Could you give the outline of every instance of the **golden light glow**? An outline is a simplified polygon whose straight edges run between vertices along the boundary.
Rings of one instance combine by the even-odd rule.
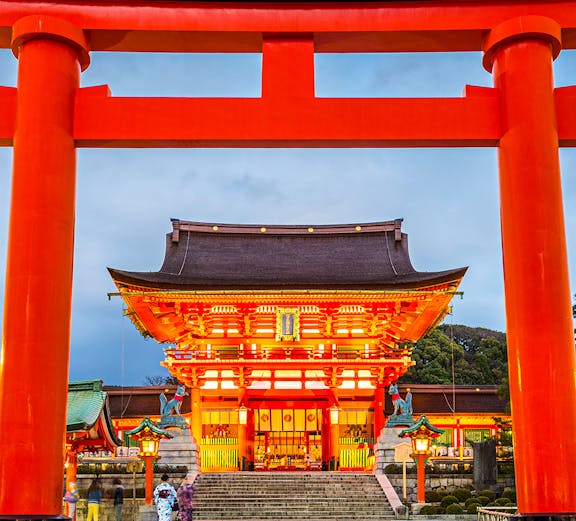
[[[309,231],[310,233],[314,231],[314,228],[313,227],[309,227],[308,229],[308,233]]]
[[[260,231],[264,233],[267,230],[266,227],[262,227],[261,226]]]
[[[361,229],[361,226],[356,226],[355,229],[357,231],[361,231],[362,227]]]
[[[238,421],[240,425],[247,425],[248,419],[248,409],[245,405],[241,405],[238,410]]]
[[[141,438],[140,441],[140,456],[155,456],[158,454],[159,440],[152,438]]]
[[[413,446],[414,453],[419,454],[426,454],[429,452],[430,444],[430,438],[424,435],[425,436],[416,436],[412,438]]]
[[[330,423],[333,425],[338,425],[339,421],[339,408],[335,405],[334,405],[329,408],[330,418]]]
[[[218,231],[219,229],[219,227],[217,226],[213,226],[213,231]]]
[[[279,380],[274,382],[274,389],[301,389],[302,387],[302,382],[298,381],[286,380]]]

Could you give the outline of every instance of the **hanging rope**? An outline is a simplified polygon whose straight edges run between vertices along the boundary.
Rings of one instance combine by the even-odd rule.
[[[182,264],[178,273],[178,275],[181,275],[184,268],[186,262],[189,249],[190,231],[188,231],[187,234],[187,239],[184,257],[182,263]]]
[[[450,335],[451,351],[452,373],[452,412],[455,413],[456,407],[455,379],[455,372],[454,349],[454,344],[453,321],[453,306],[450,309]]]

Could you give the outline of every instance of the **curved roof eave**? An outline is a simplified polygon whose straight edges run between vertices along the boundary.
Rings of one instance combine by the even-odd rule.
[[[413,272],[392,280],[386,280],[354,281],[349,283],[321,281],[308,282],[304,281],[286,282],[281,283],[272,280],[252,281],[243,284],[239,278],[233,281],[213,280],[193,280],[181,276],[159,272],[132,272],[108,268],[113,279],[117,285],[129,285],[141,287],[147,290],[215,291],[234,290],[240,291],[245,290],[255,291],[260,290],[349,290],[384,291],[407,290],[420,290],[432,286],[449,283],[459,283],[467,271],[467,266],[450,270],[435,272]]]

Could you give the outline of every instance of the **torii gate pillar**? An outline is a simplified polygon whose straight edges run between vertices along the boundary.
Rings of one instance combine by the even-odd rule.
[[[22,19],[13,26],[13,49],[19,60],[16,134],[14,138],[13,175],[4,313],[2,362],[0,366],[0,513],[4,516],[25,514],[52,518],[61,513],[70,330],[75,202],[76,154],[73,136],[74,95],[78,87],[81,67],[88,64],[87,46],[82,31],[67,22],[55,18],[30,16]]]
[[[506,305],[508,353],[518,507],[521,513],[540,517],[554,513],[574,513],[575,496],[573,475],[576,468],[574,437],[576,430],[576,396],[574,390],[575,365],[573,332],[564,224],[552,64],[560,49],[560,27],[548,18],[532,16],[509,20],[493,29],[485,42],[484,66],[493,74],[500,101],[503,132],[499,146],[499,162],[502,236]]]

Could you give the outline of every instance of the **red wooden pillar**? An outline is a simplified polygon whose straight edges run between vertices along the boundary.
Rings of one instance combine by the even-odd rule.
[[[159,458],[156,456],[143,456],[145,464],[145,504],[149,506],[153,504],[154,478],[154,461]]]
[[[375,440],[377,440],[381,431],[385,424],[384,408],[385,406],[385,388],[383,384],[378,384],[375,390],[373,409],[374,409],[374,436]]]
[[[560,50],[560,28],[553,20],[537,16],[528,16],[505,22],[491,31],[485,43],[485,67],[493,73],[502,113],[503,136],[499,146],[502,242],[505,284],[508,350],[518,506],[521,514],[538,516],[550,513],[563,514],[576,512],[576,498],[573,475],[576,468],[576,404],[574,344],[563,213],[556,118],[553,91],[552,61]]]
[[[202,441],[202,403],[200,385],[197,383],[190,388],[191,404],[191,433],[199,451]]]
[[[419,454],[415,457],[417,457],[417,503],[425,503],[425,464],[427,456],[423,454]]]
[[[89,63],[86,43],[82,31],[68,22],[45,16],[30,16],[17,21],[13,28],[12,49],[19,59],[17,113],[14,146],[12,197],[7,258],[2,361],[0,365],[0,477],[0,515],[32,515],[53,517],[61,514],[71,307],[76,163],[75,145],[72,134],[75,90],[79,85],[80,70]]]

